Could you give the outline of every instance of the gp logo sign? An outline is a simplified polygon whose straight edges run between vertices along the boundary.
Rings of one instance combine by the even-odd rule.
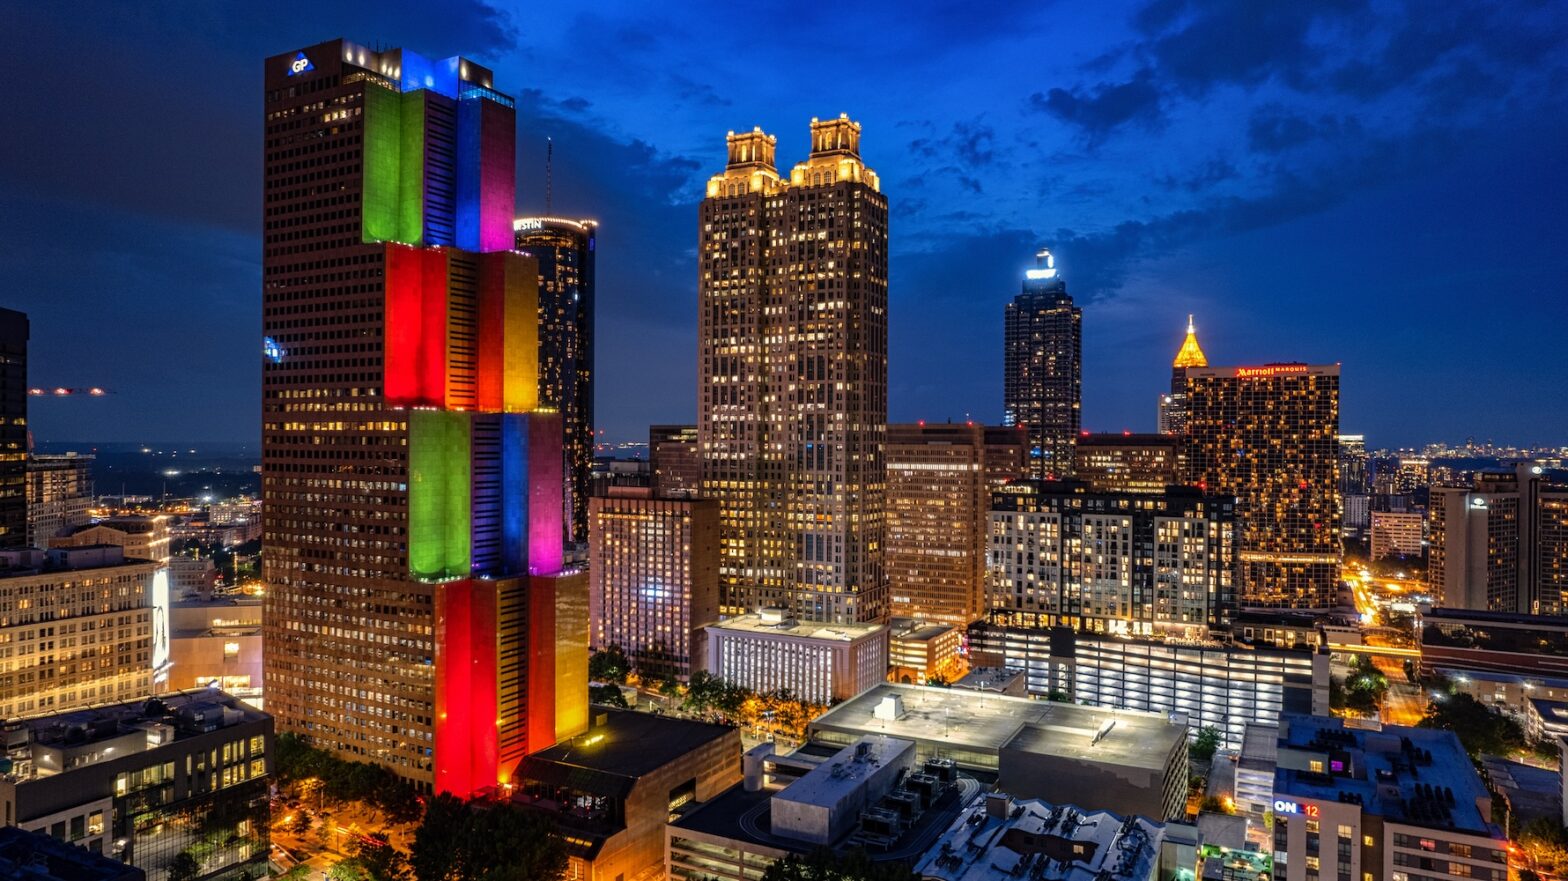
[[[295,76],[313,70],[314,66],[307,56],[301,50],[290,63],[288,71],[288,76]]]

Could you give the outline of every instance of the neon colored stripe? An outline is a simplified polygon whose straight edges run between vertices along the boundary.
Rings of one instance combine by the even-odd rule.
[[[402,94],[400,155],[398,164],[399,172],[399,194],[396,241],[412,244],[422,244],[424,239],[426,99],[428,93],[422,91]]]
[[[460,248],[481,252],[510,250],[515,242],[512,227],[515,197],[515,110],[476,91],[465,92],[458,102],[457,154],[457,243]]]
[[[434,770],[437,790],[467,797],[497,782],[499,761],[497,651],[498,596],[495,582],[463,580],[442,584],[436,592],[436,661]]]
[[[508,574],[527,572],[527,511],[529,478],[526,453],[528,417],[520,414],[505,414],[498,417],[500,421],[500,523],[501,563]]]
[[[444,402],[447,361],[448,254],[442,251],[388,245],[385,252],[384,394],[388,404],[394,406],[437,406]]]
[[[527,622],[529,663],[527,673],[527,752],[532,752],[554,745],[556,738],[554,685],[555,681],[555,580],[547,577],[529,578]]]
[[[588,575],[584,571],[556,576],[555,581],[555,682],[553,686],[555,739],[559,741],[586,731],[588,726],[588,642],[589,628],[588,605]]]
[[[430,579],[468,576],[471,564],[471,440],[469,428],[470,417],[467,413],[416,409],[409,413],[409,564],[411,573],[415,578]]]
[[[563,561],[563,430],[560,414],[536,412],[529,416],[527,453],[529,486],[528,521],[528,572],[537,575],[555,574],[560,571]]]
[[[397,241],[399,229],[400,168],[401,100],[399,94],[368,82],[365,89],[361,208],[363,242]]]
[[[537,264],[533,259],[510,251],[479,254],[477,322],[479,331],[476,388],[478,409],[485,412],[519,413],[532,411],[538,404],[538,289]]]

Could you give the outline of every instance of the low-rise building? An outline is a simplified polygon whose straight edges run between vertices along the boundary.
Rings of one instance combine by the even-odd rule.
[[[174,861],[183,853],[195,859],[198,879],[258,878],[266,875],[269,852],[269,783],[271,770],[273,725],[271,717],[214,689],[199,689],[148,699],[25,719],[6,724],[4,747],[10,770],[0,777],[0,808],[6,824],[41,832],[143,869],[150,881],[166,881]]]
[[[165,515],[127,515],[109,518],[73,527],[51,537],[48,546],[52,548],[76,547],[98,545],[116,545],[123,548],[126,559],[148,560],[167,566],[170,554],[169,518]]]
[[[1568,679],[1568,616],[1553,616],[1454,608],[1421,608],[1418,620],[1422,676],[1430,676],[1442,669],[1453,674],[1492,673],[1547,679]]]
[[[514,803],[551,814],[567,844],[569,863],[566,877],[575,881],[628,881],[659,876],[664,862],[666,825],[671,818],[717,796],[741,781],[741,743],[737,728],[595,706],[593,721],[586,732],[523,758],[511,780]]]
[[[1026,676],[1022,670],[1015,670],[1004,667],[974,667],[959,680],[952,683],[952,688],[983,692],[988,692],[1017,697],[1028,697]]]
[[[962,632],[951,625],[933,623],[912,619],[894,619],[890,625],[889,638],[890,676],[896,681],[922,683],[935,677],[948,682],[961,674],[962,662],[960,655],[962,644]]]
[[[1054,804],[1037,799],[1017,800],[1001,792],[990,794],[955,820],[939,840],[916,861],[913,872],[923,881],[1012,881],[1023,877],[1032,881],[1154,881],[1194,877],[1199,843],[1198,829],[1186,824],[1160,823],[1138,815],[1121,816],[1108,811],[1084,811],[1070,804]]]
[[[1442,878],[1505,881],[1509,876],[1509,845],[1501,829],[1492,823],[1491,796],[1457,738],[1451,731],[1393,726],[1349,727],[1340,718],[1288,716],[1280,720],[1272,804],[1275,876],[1290,881],[1337,877],[1373,881],[1437,881]]]
[[[170,608],[170,662],[169,687],[179,689],[217,686],[228,693],[257,705],[262,697],[263,672],[262,641],[262,598],[243,595],[220,595],[205,599],[194,597],[173,602]]]
[[[799,622],[780,609],[766,609],[758,614],[733,617],[707,627],[709,674],[760,693],[788,688],[796,697],[812,703],[825,704],[853,696],[884,680],[888,669],[888,627],[880,624],[822,624]]]
[[[42,832],[33,832],[14,827],[0,827],[0,877],[14,881],[145,881],[146,875],[141,869],[57,839]]]

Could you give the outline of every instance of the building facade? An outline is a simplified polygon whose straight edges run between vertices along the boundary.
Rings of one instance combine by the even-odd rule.
[[[93,704],[127,700],[151,693],[155,668],[167,664],[167,578],[158,578],[156,563],[125,559],[119,547],[101,545],[48,551],[26,550],[0,552],[0,655],[6,659],[0,670],[0,717],[10,718],[58,712]]]
[[[1197,340],[1193,316],[1189,315],[1185,338],[1173,361],[1172,379],[1169,393],[1160,395],[1157,421],[1159,434],[1180,435],[1186,434],[1189,408],[1186,382],[1186,371],[1190,368],[1207,367],[1208,361]]]
[[[1168,486],[1186,484],[1186,454],[1179,437],[1171,434],[1138,434],[1124,433],[1083,434],[1078,438],[1075,451],[1075,477],[1097,492],[1163,493]]]
[[[170,608],[170,658],[169,687],[176,690],[216,686],[227,693],[258,706],[263,696],[264,681],[262,627],[262,602],[260,598],[241,595],[225,595],[211,598],[175,599]]]
[[[1427,575],[1429,588],[1447,607],[1557,615],[1567,612],[1565,590],[1568,586],[1568,486],[1550,484],[1541,466],[1528,463],[1517,466],[1512,473],[1478,473],[1471,487],[1433,486],[1429,491],[1430,549]]]
[[[884,446],[887,417],[888,206],[877,176],[860,158],[861,125],[843,117],[811,121],[811,154],[783,179],[774,163],[775,139],[759,130],[729,135],[727,168],[710,179],[699,213],[699,435],[702,457],[702,494],[720,500],[723,519],[721,573],[727,615],[782,605],[804,620],[844,624],[882,620],[888,607],[884,558]]]
[[[650,429],[649,448],[649,460],[652,487],[655,495],[666,497],[694,496],[700,491],[702,464],[697,427],[693,425],[652,425]]]
[[[68,529],[50,538],[48,548],[78,547],[104,544],[121,546],[127,559],[149,560],[164,565],[169,564],[171,543],[168,515],[131,515],[108,518]]]
[[[1373,561],[1390,557],[1421,557],[1425,550],[1425,517],[1419,513],[1370,512],[1370,551]]]
[[[1208,495],[1197,489],[1173,487],[1161,495],[1092,492],[1078,481],[1023,481],[994,493],[988,519],[987,605],[992,617],[1002,616],[1012,625],[1031,627],[1067,626],[1093,632],[1144,635],[1160,632],[1206,632],[1212,626],[1224,626],[1235,606],[1237,512],[1231,498]]]
[[[1029,436],[1031,475],[1037,478],[1070,476],[1074,465],[1074,449],[1081,423],[1082,310],[1074,304],[1047,248],[1037,253],[1037,267],[1026,272],[1021,291],[1004,309],[1004,426],[1023,426]]]
[[[25,313],[0,308],[0,549],[26,547],[28,543],[27,459],[29,446],[27,413],[29,392],[27,365],[29,322]]]
[[[1029,695],[1097,706],[1183,714],[1194,733],[1205,726],[1217,729],[1226,748],[1239,748],[1248,723],[1273,724],[1281,713],[1327,713],[1329,708],[1329,657],[1313,647],[1287,648],[1210,640],[1141,640],[1074,632],[1068,628],[1018,628],[980,622],[969,628],[970,657],[973,664],[1023,671]]]
[[[1259,367],[1185,367],[1188,412],[1187,431],[1192,479],[1209,492],[1237,496],[1241,602],[1246,605],[1297,608],[1327,608],[1336,605],[1342,556],[1340,506],[1337,473],[1340,371],[1338,365],[1272,364]]]
[[[706,664],[705,627],[719,620],[719,566],[718,504],[715,500],[656,498],[649,490],[627,488],[589,499],[590,647],[595,651],[618,645],[642,676],[685,680]]]
[[[280,725],[341,756],[380,764],[420,785],[463,795],[497,783],[518,756],[586,725],[586,686],[560,674],[586,664],[586,632],[563,631],[563,621],[586,621],[586,582],[562,569],[563,484],[560,416],[538,408],[538,262],[513,250],[516,114],[512,98],[495,90],[492,72],[464,57],[434,60],[405,49],[378,50],[335,40],[269,57],[264,63],[263,442],[262,466],[267,699]]]
[[[92,470],[94,457],[71,452],[62,454],[30,454],[27,464],[28,547],[47,548],[50,539],[62,529],[86,523],[93,498]]]
[[[822,625],[797,621],[780,610],[764,610],[761,614],[734,617],[707,627],[708,673],[759,693],[788,688],[800,700],[822,705],[854,695],[885,679],[889,664],[888,631],[887,625]]]
[[[986,479],[986,427],[970,424],[918,424],[888,426],[886,559],[890,615],[939,622],[961,628],[984,612],[985,524],[990,492]]]
[[[9,724],[4,752],[11,769],[0,781],[0,806],[6,824],[41,832],[142,869],[149,881],[189,877],[222,881],[262,878],[268,874],[273,727],[271,717],[219,691],[206,688],[27,719]],[[196,861],[196,875],[180,876],[170,870],[182,853]]]
[[[563,471],[565,479],[566,543],[587,543],[589,480],[595,446],[594,423],[594,331],[596,292],[596,246],[598,225],[595,221],[542,217],[525,217],[514,220],[515,248],[538,261],[538,354],[539,406],[559,412],[563,427]]]

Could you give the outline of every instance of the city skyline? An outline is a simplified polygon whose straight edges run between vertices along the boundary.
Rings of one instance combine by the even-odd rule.
[[[406,6],[376,16],[380,41],[469,53],[524,87],[519,90],[519,215],[543,209],[545,137],[555,138],[554,210],[603,221],[599,421],[608,438],[640,437],[648,424],[694,422],[696,268],[690,238],[703,178],[721,157],[712,133],[760,126],[779,133],[784,156],[804,152],[793,119],[849,113],[883,135],[876,161],[898,213],[892,218],[889,419],[1002,418],[998,314],[1039,246],[1049,244],[1085,313],[1083,423],[1089,430],[1153,430],[1150,398],[1160,391],[1187,313],[1195,313],[1214,363],[1343,362],[1357,379],[1345,389],[1343,428],[1390,447],[1474,436],[1512,443],[1558,443],[1568,431],[1568,412],[1543,405],[1568,376],[1549,339],[1568,305],[1556,292],[1568,258],[1565,221],[1550,209],[1568,186],[1568,172],[1549,160],[1568,132],[1551,74],[1560,68],[1568,19],[1550,7],[1513,17],[1473,4],[1423,16],[1314,9],[1260,25],[1223,6],[1161,14],[1164,5],[1124,4],[1074,16],[1022,6],[987,22],[951,13],[889,18],[884,49],[847,57],[848,71],[810,62],[845,42],[790,39],[832,29],[816,14],[802,14],[766,52],[800,74],[774,82],[727,75],[730,63],[677,36],[700,20],[722,35],[748,26],[752,16],[683,8],[662,24],[625,9],[548,19],[471,4],[451,13]],[[258,433],[259,328],[249,303],[259,281],[260,162],[243,96],[254,92],[255,67],[244,62],[334,33],[360,33],[363,11],[205,9],[192,27],[178,6],[76,19],[48,7],[21,11],[17,65],[39,69],[48,46],[69,44],[118,68],[110,83],[83,67],[58,74],[93,84],[20,96],[18,158],[4,164],[8,228],[0,254],[15,269],[13,306],[33,315],[40,383],[114,390],[105,400],[41,402],[34,419],[37,440],[252,440]],[[55,272],[61,231],[92,227],[107,243],[68,278]],[[154,133],[130,122],[163,106],[176,87],[211,109]],[[1210,50],[1232,37],[1252,38],[1267,51],[1236,58]],[[125,359],[127,334],[177,358]],[[81,118],[99,119],[122,138],[76,137]],[[1032,48],[1048,34],[1070,50],[1041,64]],[[907,89],[940,73],[946,84],[912,103]],[[1440,110],[1441,135],[1419,120]],[[1478,299],[1498,321],[1474,321]],[[225,390],[199,409],[186,402]]]

